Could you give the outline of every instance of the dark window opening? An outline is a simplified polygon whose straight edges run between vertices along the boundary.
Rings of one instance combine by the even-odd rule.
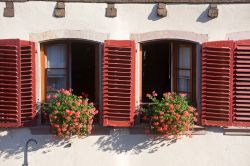
[[[168,42],[153,42],[155,43],[144,44],[142,47],[142,100],[143,102],[147,102],[149,101],[146,96],[147,93],[152,93],[150,92],[154,91],[158,93],[158,98],[161,98],[163,93],[171,91],[171,54],[170,43]]]
[[[72,42],[71,45],[71,86],[73,90],[73,93],[77,95],[82,95],[83,92],[89,96],[87,97],[91,100],[90,101],[94,102],[95,96],[95,46],[96,45],[83,42]]]

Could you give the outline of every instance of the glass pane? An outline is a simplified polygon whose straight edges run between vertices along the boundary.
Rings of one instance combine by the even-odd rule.
[[[189,89],[190,85],[190,79],[188,78],[178,78],[177,80],[178,84],[177,82],[178,88],[178,92],[183,92],[187,93],[190,92],[190,87]]]
[[[191,65],[191,60],[190,56],[191,58],[190,52],[191,54],[191,48],[189,47],[180,46],[178,49],[178,68],[181,68],[190,69]]]
[[[53,91],[64,88],[65,89],[67,89],[66,82],[66,76],[67,70],[63,69],[47,69],[47,92],[49,91]]]
[[[63,44],[59,45],[53,45],[49,46],[46,48],[47,58],[47,68],[66,68],[66,50],[65,45],[61,45]]]
[[[185,78],[190,79],[190,70],[178,70],[178,77],[182,77]]]

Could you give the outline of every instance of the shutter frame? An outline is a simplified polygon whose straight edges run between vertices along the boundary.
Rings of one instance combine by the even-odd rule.
[[[35,120],[36,111],[35,104],[35,52],[35,46],[33,42],[24,41],[17,39],[0,39],[0,47],[7,46],[12,46],[16,48],[16,61],[15,63],[16,67],[15,72],[17,77],[14,84],[16,93],[5,93],[8,94],[4,96],[0,96],[0,108],[0,127],[14,127],[29,126],[34,124]],[[25,85],[32,90],[32,92],[22,98],[22,92],[24,88],[22,76],[27,73],[27,71],[22,71],[22,67],[24,59],[22,59],[22,48],[29,46],[30,50],[30,60],[29,64],[31,65],[29,69],[29,74],[31,78],[29,84]],[[5,61],[1,61],[4,63],[0,63],[0,70],[6,68],[7,72],[4,73],[9,73],[7,75],[0,71],[0,77],[2,77],[2,81],[0,81],[0,84],[6,82],[10,82],[9,78],[13,77],[13,74],[10,73],[15,69],[10,66],[6,67],[9,60],[5,59]],[[7,99],[10,101],[16,100],[16,107],[12,112],[7,104]],[[22,107],[24,107],[23,100],[28,98],[32,100],[29,104],[29,108],[22,112]],[[7,113],[8,111],[13,114],[11,116],[16,117],[14,121],[10,121],[7,117],[9,113]],[[8,92],[8,88],[0,88],[0,92],[4,95],[4,92]],[[29,121],[23,119],[28,113],[31,117]],[[0,50],[0,58],[5,56],[2,50]]]
[[[134,122],[135,108],[135,52],[135,42],[130,40],[106,40],[104,43],[103,74],[102,78],[103,102],[102,106],[103,108],[103,126],[111,126],[128,127],[133,126]]]
[[[223,41],[209,42],[202,44],[202,104],[201,102],[202,108],[202,125],[221,126],[232,126],[232,112],[233,90],[233,69],[234,61],[233,57],[234,45],[234,41],[228,41]],[[227,77],[221,77],[226,74]],[[220,94],[217,93],[220,92]],[[224,96],[227,95],[227,97]]]
[[[250,100],[250,49],[250,40],[240,40],[235,42],[234,61],[234,94],[233,111],[233,115],[232,117],[234,126],[250,126],[250,104],[249,106]]]

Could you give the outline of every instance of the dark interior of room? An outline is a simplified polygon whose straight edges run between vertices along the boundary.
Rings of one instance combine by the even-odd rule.
[[[171,60],[170,43],[165,41],[166,42],[162,41],[160,42],[153,42],[142,45],[142,97],[142,101],[145,102],[149,102],[149,101],[146,96],[147,93],[151,93],[153,91],[157,92],[159,100],[161,98],[163,93],[171,91]]]
[[[95,45],[90,43],[75,41],[71,43],[71,58],[72,64],[71,62],[72,78],[72,85],[73,93],[77,95],[84,95],[81,93],[83,93],[87,94],[90,101],[94,103],[95,95]]]

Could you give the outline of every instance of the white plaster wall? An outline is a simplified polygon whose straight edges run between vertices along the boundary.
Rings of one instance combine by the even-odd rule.
[[[110,34],[110,38],[115,39],[129,39],[130,33],[142,33],[163,30],[171,30],[188,31],[203,34],[208,34],[208,40],[220,40],[227,39],[227,34],[235,32],[250,31],[250,16],[249,12],[250,8],[250,4],[228,4],[218,5],[219,11],[219,17],[215,19],[209,19],[206,12],[208,5],[171,4],[167,5],[168,12],[168,16],[164,18],[160,18],[156,17],[156,4],[115,4],[118,12],[117,17],[113,18],[109,18],[105,17],[105,12],[106,4],[66,3],[66,18],[56,18],[52,16],[55,5],[55,2],[35,2],[15,3],[15,18],[9,18],[3,17],[3,10],[6,4],[2,2],[0,4],[0,38],[14,38],[29,39],[29,34],[54,30],[60,30],[64,29],[89,31],[99,33],[105,33]]]
[[[25,40],[31,40],[36,41],[38,53],[37,58],[37,79],[36,83],[37,87],[37,100],[41,98],[40,71],[40,63],[39,42],[46,40],[58,38],[81,38],[101,42],[106,39],[116,39],[121,40],[130,39],[131,35],[142,40],[153,39],[159,37],[167,38],[190,39],[199,43],[206,41],[234,39],[250,39],[250,4],[218,4],[219,14],[218,18],[212,19],[208,19],[207,14],[208,4],[202,5],[174,4],[167,4],[168,16],[164,18],[157,17],[156,12],[157,4],[115,4],[118,12],[116,18],[109,18],[105,17],[105,9],[108,4],[80,3],[66,3],[66,16],[63,18],[54,18],[53,13],[56,2],[32,2],[18,3],[14,3],[15,13],[15,18],[9,18],[3,17],[3,10],[5,6],[5,2],[0,2],[0,39],[9,38],[19,38]],[[136,72],[137,76],[136,92],[137,106],[139,101],[139,88],[140,90],[139,74],[140,70],[139,61],[137,61],[137,68]],[[197,103],[199,109],[200,97],[200,90],[197,85]],[[197,84],[200,85],[200,78],[197,76]],[[200,66],[196,69],[199,73]],[[137,50],[140,45],[137,42]],[[137,52],[137,59],[139,56],[139,52]],[[197,55],[199,56],[199,51]]]
[[[98,135],[92,136],[82,139],[71,139],[70,142],[72,143],[71,147],[66,148],[67,141],[56,140],[52,135],[32,135],[29,129],[23,128],[24,129],[0,130],[0,166],[22,166],[24,158],[23,154],[25,143],[28,139],[33,138],[37,140],[38,144],[30,143],[30,149],[28,155],[28,162],[29,166],[153,166],[237,166],[249,166],[250,160],[250,136],[231,136],[223,135],[223,132],[219,130],[208,131],[206,135],[194,135],[192,139],[186,138],[179,140],[175,143],[170,143],[166,140],[164,141],[151,135],[143,135],[139,134],[133,135],[126,134],[127,130],[120,132],[112,132],[116,134],[106,135]]]

